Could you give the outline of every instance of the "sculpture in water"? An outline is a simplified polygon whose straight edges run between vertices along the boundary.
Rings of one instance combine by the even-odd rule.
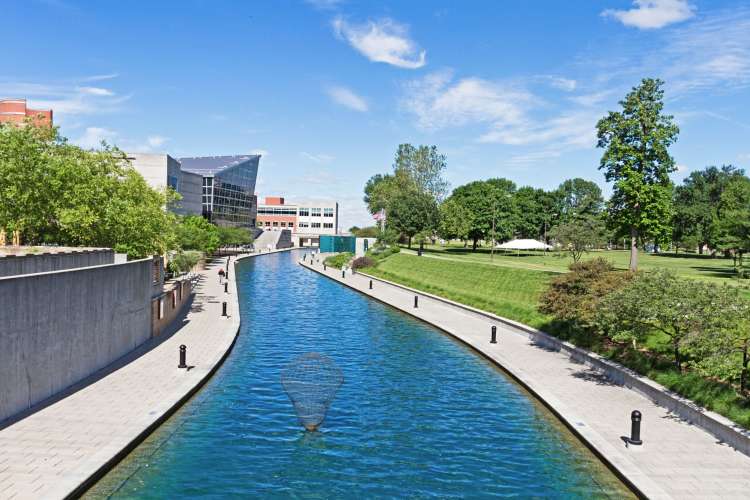
[[[335,363],[328,357],[318,353],[306,353],[295,358],[282,370],[281,377],[282,384],[294,407],[301,424],[309,431],[315,431],[323,421],[330,405],[343,381],[343,376],[341,371]]]

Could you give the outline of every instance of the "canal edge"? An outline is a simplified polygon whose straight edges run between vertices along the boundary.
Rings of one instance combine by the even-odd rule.
[[[562,414],[550,397],[545,397],[532,387],[522,374],[514,372],[489,354],[478,348],[448,329],[427,319],[415,315],[411,309],[401,307],[361,290],[353,284],[330,275],[304,261],[298,261],[299,265],[349,288],[367,297],[408,315],[443,332],[467,347],[480,356],[488,361],[501,370],[546,408],[588,449],[633,493],[640,498],[647,499],[672,498],[641,471],[631,467],[617,458],[623,456],[602,439],[598,438],[598,434],[589,427],[585,435],[571,420]],[[356,273],[381,282],[386,285],[407,290],[423,296],[432,298],[430,294],[362,273]],[[558,406],[563,406],[560,402],[556,402]]]

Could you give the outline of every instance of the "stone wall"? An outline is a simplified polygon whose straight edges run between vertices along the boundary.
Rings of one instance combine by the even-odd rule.
[[[12,254],[8,255],[0,254],[0,277],[47,272],[76,268],[102,265],[114,263],[115,259],[114,251],[110,249],[83,249],[58,252],[29,253],[17,255]]]
[[[0,422],[39,403],[103,368],[134,349],[151,337],[152,260],[149,258],[125,263],[0,278]]]
[[[151,305],[151,324],[152,336],[158,336],[168,327],[182,311],[189,302],[190,297],[192,293],[192,284],[188,279],[176,281],[165,285],[166,290],[158,296],[152,298]]]

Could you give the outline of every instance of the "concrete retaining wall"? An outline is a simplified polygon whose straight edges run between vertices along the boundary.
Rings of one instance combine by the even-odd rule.
[[[151,326],[152,336],[158,336],[164,331],[181,312],[189,301],[192,291],[192,283],[188,280],[179,280],[167,285],[167,290],[163,293],[156,297],[152,298],[151,305]]]
[[[152,262],[150,258],[126,263],[0,278],[0,422],[39,403],[115,361],[149,339],[151,335],[151,313]]]
[[[0,255],[0,277],[38,273],[83,267],[111,264],[115,262],[115,255],[112,249],[87,249],[54,253],[46,253],[15,255]]]

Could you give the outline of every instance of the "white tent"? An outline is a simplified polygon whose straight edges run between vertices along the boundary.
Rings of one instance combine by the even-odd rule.
[[[553,248],[553,247],[542,242],[537,240],[531,239],[515,239],[505,243],[496,245],[496,248],[502,249],[519,250],[542,250],[546,249],[549,250]]]

